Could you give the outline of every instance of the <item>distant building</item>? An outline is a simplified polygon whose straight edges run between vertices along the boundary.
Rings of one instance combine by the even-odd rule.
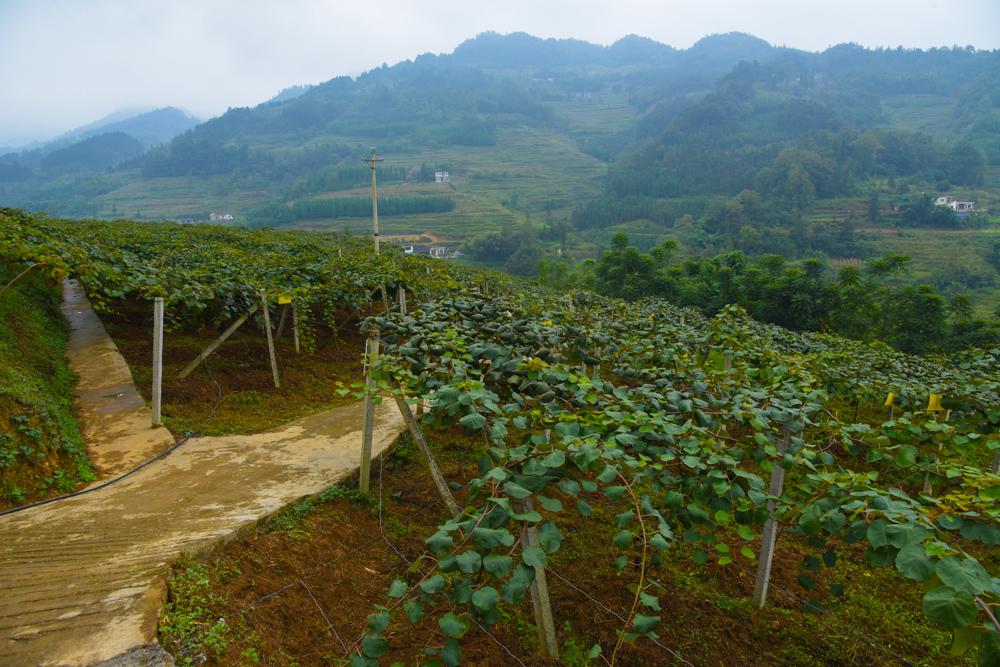
[[[446,183],[450,182],[450,176],[448,171],[435,171],[435,183]]]
[[[425,255],[434,258],[442,259],[448,257],[448,248],[441,246],[411,245],[402,246],[403,254],[418,255]]]
[[[212,212],[209,216],[210,221],[230,221],[234,220],[234,215],[227,213],[216,213]]]
[[[194,218],[190,217],[178,217],[176,220],[177,223],[182,224],[195,224]]]
[[[939,196],[934,203],[939,206],[945,206],[950,208],[957,213],[971,213],[976,211],[975,205],[975,201],[959,201],[949,196]]]

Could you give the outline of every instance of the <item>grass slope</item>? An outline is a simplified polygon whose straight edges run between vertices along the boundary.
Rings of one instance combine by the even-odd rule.
[[[40,274],[30,274],[0,295],[0,507],[20,504],[26,501],[69,491],[95,478],[74,415],[74,391],[76,378],[69,368],[66,353],[68,326],[59,308],[59,291]],[[5,284],[13,276],[0,273],[0,283]]]

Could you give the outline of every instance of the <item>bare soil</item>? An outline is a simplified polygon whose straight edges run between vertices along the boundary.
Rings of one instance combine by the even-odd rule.
[[[357,327],[360,315],[347,313],[338,320],[343,323],[336,332],[321,327],[317,333],[315,350],[295,353],[289,321],[282,337],[275,342],[282,387],[275,389],[265,334],[253,320],[248,321],[211,356],[184,380],[177,380],[176,375],[220,334],[209,327],[196,332],[166,330],[164,338],[163,407],[164,422],[175,434],[191,430],[203,435],[248,434],[273,428],[303,416],[341,405],[354,399],[336,393],[339,388],[361,381],[364,340]],[[136,383],[145,398],[149,401],[152,375],[152,309],[147,303],[117,302],[111,305],[111,312],[102,314],[106,327],[128,363]],[[271,324],[277,330],[276,317]]]

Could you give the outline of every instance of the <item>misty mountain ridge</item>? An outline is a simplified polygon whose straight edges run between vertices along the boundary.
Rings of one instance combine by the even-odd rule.
[[[316,85],[291,86],[255,107],[233,108],[135,157],[127,158],[79,197],[75,183],[41,187],[50,177],[40,159],[0,159],[0,196],[4,201],[71,213],[68,202],[96,216],[110,200],[131,207],[140,192],[154,192],[166,178],[184,177],[205,186],[185,197],[201,199],[180,205],[164,199],[152,215],[171,215],[216,201],[241,214],[268,200],[289,207],[296,199],[359,186],[356,159],[372,144],[410,169],[425,161],[452,168],[453,183],[476,178],[482,208],[506,219],[583,205],[591,199],[698,197],[729,196],[755,183],[754,173],[772,168],[786,147],[812,151],[808,136],[883,127],[937,135],[939,143],[973,139],[994,160],[1000,152],[994,81],[1000,53],[961,49],[868,49],[845,43],[817,53],[779,46],[745,33],[710,34],[682,50],[633,34],[605,46],[574,39],[543,39],[523,33],[504,35],[488,31],[462,43],[450,54],[425,54],[352,77],[338,76]],[[559,150],[574,166],[561,173],[545,170],[545,187],[512,195],[515,185],[501,179],[535,169],[527,165],[546,147]],[[872,171],[869,166],[838,177],[836,193],[849,193]],[[614,204],[613,222],[627,221],[638,211],[647,218],[649,209]],[[101,143],[110,153],[93,163],[105,165],[127,153],[108,138]],[[117,121],[101,129],[134,135],[121,126],[137,119]],[[825,188],[817,164],[810,176],[822,197]],[[704,157],[696,171],[683,166],[699,156]],[[489,194],[494,186],[509,203],[497,209],[500,194]],[[569,186],[579,168],[588,175]],[[907,135],[903,139],[916,150],[920,142]],[[589,215],[588,228],[600,222]]]

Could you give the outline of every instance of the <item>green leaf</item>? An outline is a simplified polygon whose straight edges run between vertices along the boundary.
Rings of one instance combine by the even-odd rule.
[[[477,545],[483,549],[492,549],[502,545],[508,547],[512,546],[515,541],[514,537],[507,529],[492,529],[480,527],[476,527],[473,531],[473,537]]]
[[[462,638],[468,629],[468,624],[466,620],[450,612],[438,620],[439,627],[445,636],[456,639]]]
[[[546,511],[553,512],[561,512],[563,508],[562,502],[559,500],[539,495],[538,497],[539,502]]]
[[[547,468],[561,468],[565,463],[566,458],[564,452],[556,450],[552,452],[541,460],[541,465]]]
[[[816,505],[812,505],[805,510],[799,517],[799,523],[800,527],[806,535],[815,535],[821,530],[821,511]]]
[[[388,651],[389,643],[384,637],[370,635],[366,635],[362,641],[362,651],[366,657],[376,658],[380,657]]]
[[[559,549],[564,536],[555,524],[550,521],[541,525],[537,532],[538,541],[542,548],[548,553],[555,553]]]
[[[662,611],[657,597],[644,592],[640,592],[640,599],[643,605],[655,611]]]
[[[631,546],[633,538],[632,532],[626,529],[616,534],[613,540],[613,545],[620,549],[626,549]]]
[[[660,618],[661,617],[641,614],[636,614],[633,624],[637,631],[642,634],[647,634],[660,622]]]
[[[511,481],[509,481],[504,484],[504,489],[509,496],[518,500],[522,500],[531,496],[532,492],[517,484]]]
[[[904,445],[898,448],[894,455],[894,461],[899,467],[906,468],[913,466],[916,462],[918,449],[912,445]]]
[[[486,425],[486,418],[478,412],[473,412],[462,417],[459,421],[460,423],[467,432],[475,432],[480,430]]]
[[[867,533],[867,538],[872,547],[877,548],[886,546],[888,543],[886,533],[887,522],[883,519],[877,519],[868,526]]]
[[[483,566],[485,570],[495,577],[500,578],[507,576],[513,566],[513,560],[509,555],[493,554],[483,557]]]
[[[453,547],[453,538],[447,533],[442,531],[438,531],[425,541],[429,549],[434,553],[439,555],[447,552]]]
[[[497,607],[499,599],[499,594],[496,589],[490,586],[485,586],[475,591],[472,596],[471,601],[473,609],[479,617],[490,625],[495,622],[498,615],[498,611]]]
[[[420,601],[414,598],[406,601],[403,605],[404,610],[410,623],[417,623],[423,618],[424,612]]]
[[[480,570],[482,563],[482,557],[477,551],[468,550],[457,556],[457,560],[459,568],[464,574],[475,574]]]
[[[934,573],[934,561],[926,555],[923,544],[910,544],[901,549],[896,557],[895,565],[897,569],[904,577],[917,581],[924,581]]]
[[[937,564],[936,571],[937,576],[941,579],[942,583],[958,591],[964,592],[970,595],[978,595],[983,592],[992,589],[992,581],[990,576],[978,562],[968,557],[960,561],[956,558],[942,558]]]
[[[434,575],[420,583],[420,587],[423,592],[429,595],[434,595],[443,591],[445,587],[445,579],[440,575]]]
[[[388,612],[384,611],[378,613],[370,614],[367,619],[367,626],[370,632],[377,635],[381,634],[388,625],[390,621],[390,617]]]
[[[948,586],[940,586],[929,591],[924,595],[922,604],[924,613],[933,621],[945,627],[955,629],[970,625],[975,621],[977,614],[977,609],[970,595],[956,590]]]
[[[657,551],[663,551],[668,548],[669,544],[665,538],[658,533],[653,535],[650,539],[649,544]]]
[[[615,516],[615,523],[616,527],[623,528],[627,527],[633,523],[635,515],[633,510],[628,510]]]
[[[543,567],[546,565],[547,561],[545,553],[540,547],[532,545],[523,550],[522,557],[525,564],[534,567]]]
[[[462,652],[460,643],[455,639],[447,639],[440,653],[441,660],[445,667],[460,667],[462,659]]]
[[[589,517],[592,513],[592,508],[587,502],[582,499],[578,499],[576,503],[576,507],[577,511],[581,516],[585,517]]]
[[[391,584],[388,596],[395,598],[402,598],[406,594],[408,587],[405,581],[397,579]]]
[[[522,564],[515,569],[513,574],[504,587],[503,592],[504,599],[511,604],[520,604],[524,597],[525,592],[534,579],[535,573],[534,568]]]
[[[613,486],[604,488],[604,494],[610,499],[615,500],[619,499],[624,495],[627,490],[627,486]]]

